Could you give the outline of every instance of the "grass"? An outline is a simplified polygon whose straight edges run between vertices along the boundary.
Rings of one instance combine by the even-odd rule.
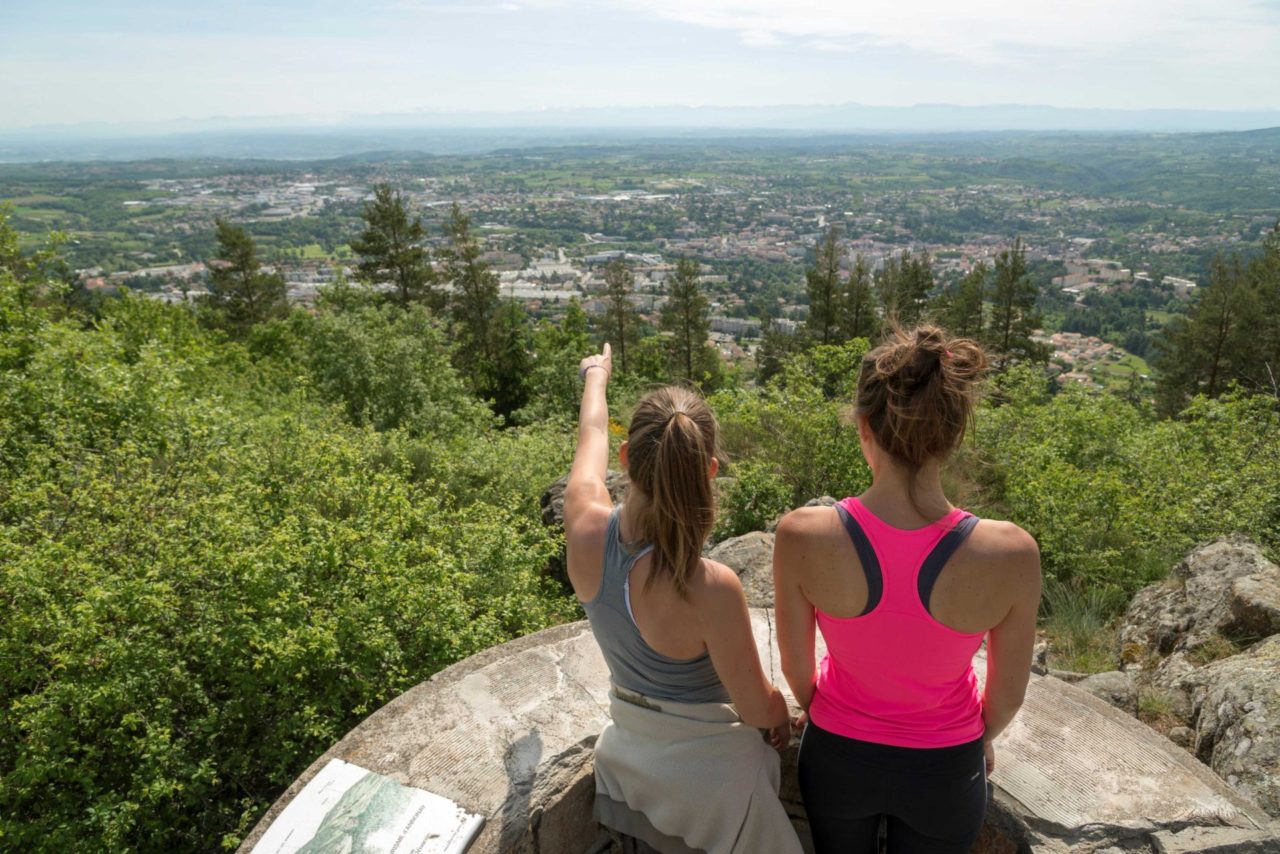
[[[1169,693],[1160,689],[1143,689],[1139,691],[1138,704],[1138,718],[1152,728],[1166,735],[1175,727],[1188,725],[1188,721],[1177,712],[1177,705]]]
[[[1238,654],[1243,649],[1231,640],[1213,633],[1203,644],[1187,652],[1187,658],[1198,666],[1203,665]]]
[[[1122,604],[1114,593],[1095,588],[1086,588],[1078,583],[1050,580],[1045,583],[1043,599],[1045,614],[1042,626],[1050,644],[1049,663],[1055,669],[1087,673],[1103,672],[1115,669],[1117,634],[1115,620]]]

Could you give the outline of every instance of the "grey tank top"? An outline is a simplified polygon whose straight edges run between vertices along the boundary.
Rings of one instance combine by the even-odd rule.
[[[636,561],[652,550],[650,545],[631,553],[622,545],[619,534],[621,504],[612,510],[607,528],[601,585],[596,597],[583,605],[614,682],[618,687],[656,699],[693,703],[710,702],[729,703],[730,699],[713,666],[708,652],[691,659],[674,659],[656,652],[644,641],[631,613],[629,595],[629,574]]]

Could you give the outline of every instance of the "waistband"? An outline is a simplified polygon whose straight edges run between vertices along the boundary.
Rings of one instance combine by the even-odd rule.
[[[983,757],[983,737],[955,745],[940,747],[908,747],[878,743],[840,735],[821,728],[810,720],[802,737],[802,746],[807,743],[811,748],[821,744],[823,751],[838,755],[846,761],[857,762],[884,769],[912,773],[945,773],[950,769],[968,768],[976,758]]]
[[[611,683],[610,697],[613,699],[641,709],[698,721],[716,723],[739,723],[741,719],[736,710],[731,704],[712,702],[687,703],[651,697],[619,686],[615,683]]]

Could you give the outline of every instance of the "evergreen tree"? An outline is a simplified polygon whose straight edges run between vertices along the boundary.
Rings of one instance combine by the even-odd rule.
[[[427,234],[419,218],[410,219],[403,197],[388,184],[380,183],[375,186],[375,199],[365,204],[362,214],[366,227],[361,236],[350,243],[350,247],[360,258],[358,269],[360,279],[370,285],[386,283],[393,285],[395,301],[406,309],[411,302],[421,301],[437,312],[443,307],[442,295],[435,290],[435,277],[427,251],[421,244]]]
[[[529,399],[528,381],[532,366],[527,316],[522,306],[513,300],[507,300],[502,302],[496,313],[491,334],[493,341],[493,361],[486,388],[481,391],[492,400],[495,413],[507,419],[527,404]]]
[[[660,329],[672,335],[667,344],[668,360],[674,373],[682,379],[698,382],[706,371],[715,367],[708,361],[709,313],[709,301],[699,288],[699,262],[689,258],[681,258],[677,263],[674,273],[668,280],[668,300],[661,313]],[[712,351],[709,359],[717,358]]]
[[[918,257],[908,250],[900,256],[892,256],[886,259],[882,270],[877,277],[877,285],[886,322],[910,327],[919,323],[923,315],[927,299],[934,286],[931,260],[926,249]]]
[[[840,276],[840,254],[836,228],[832,226],[817,248],[815,265],[806,271],[807,288],[809,303],[809,313],[806,323],[806,333],[816,342],[822,344],[836,343],[840,332],[841,299]]]
[[[895,322],[898,317],[899,290],[902,277],[902,264],[898,255],[892,255],[885,258],[881,267],[874,276],[875,287],[880,303],[882,314],[886,324]]]
[[[771,325],[764,330],[762,342],[756,351],[757,377],[760,383],[766,383],[775,376],[781,373],[788,360],[795,354],[801,351],[803,342],[799,335],[784,333]]]
[[[610,342],[617,357],[617,364],[621,375],[628,372],[628,348],[638,339],[640,318],[631,300],[634,286],[634,275],[623,259],[619,258],[611,262],[605,269],[606,297],[606,308],[601,326],[606,341]]]
[[[1251,275],[1254,284],[1256,307],[1260,322],[1260,342],[1262,346],[1262,368],[1259,372],[1260,386],[1274,395],[1280,395],[1280,224],[1276,225],[1264,241],[1262,254],[1251,266]]]
[[[1047,360],[1047,350],[1031,340],[1030,336],[1041,321],[1034,308],[1037,290],[1027,271],[1025,249],[1020,238],[1016,238],[1012,246],[998,254],[990,280],[992,311],[987,327],[986,343],[995,355],[995,365],[998,370],[1003,370],[1013,363],[1022,361],[1043,362]]]
[[[444,228],[450,244],[439,253],[444,264],[444,276],[453,288],[449,308],[458,346],[455,350],[466,363],[458,366],[478,391],[484,388],[496,362],[494,323],[500,306],[498,278],[481,258],[481,249],[470,229],[470,221],[455,202]]]
[[[953,335],[974,338],[982,337],[983,331],[984,297],[987,287],[987,279],[990,269],[984,262],[979,262],[966,274],[949,294],[944,308],[940,313],[941,322]]]
[[[922,249],[918,257],[909,252],[903,258],[901,283],[898,289],[897,316],[899,322],[906,327],[915,326],[923,317],[928,298],[934,287],[932,260],[926,249]]]
[[[211,311],[216,324],[224,326],[236,334],[244,334],[253,325],[282,314],[287,310],[285,281],[279,273],[267,273],[262,271],[253,240],[245,229],[221,219],[216,219],[218,250],[217,258],[210,265],[209,293],[204,302]]]
[[[873,340],[879,328],[879,320],[876,316],[874,295],[872,289],[870,267],[860,252],[856,257],[853,269],[845,283],[841,294],[840,309],[840,334],[843,341],[857,337]]]
[[[1158,391],[1161,407],[1168,414],[1175,414],[1191,396],[1202,393],[1212,398],[1218,396],[1231,380],[1245,380],[1264,371],[1261,341],[1258,335],[1260,323],[1255,283],[1238,256],[1224,257],[1220,255],[1214,258],[1209,282],[1184,318],[1174,318],[1161,337],[1156,365],[1160,372]]]

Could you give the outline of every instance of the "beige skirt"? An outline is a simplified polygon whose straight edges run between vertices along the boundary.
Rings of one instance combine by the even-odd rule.
[[[759,731],[744,724],[731,705],[716,703],[682,703],[654,699],[615,688],[610,693],[612,720],[598,738],[595,749],[595,817],[601,824],[643,841],[666,854],[736,854],[740,852],[776,852],[780,854],[801,854],[797,835],[777,795],[780,783],[780,761],[777,752],[765,742]]]

